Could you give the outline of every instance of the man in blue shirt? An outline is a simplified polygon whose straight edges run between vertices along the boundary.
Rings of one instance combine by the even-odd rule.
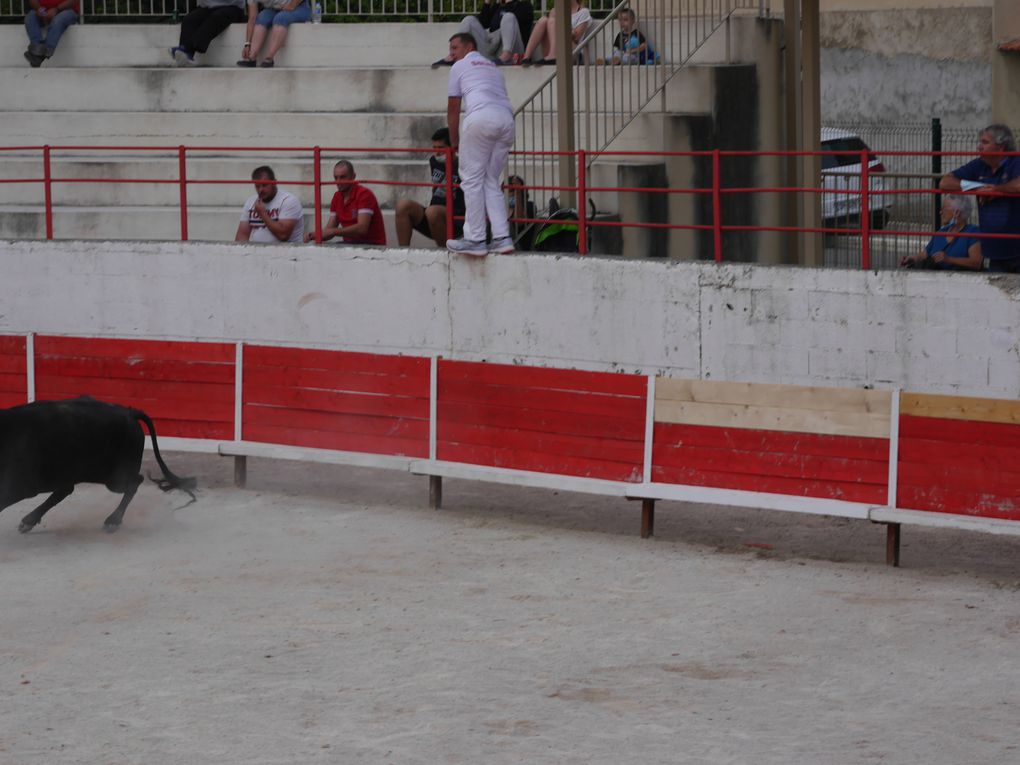
[[[1020,156],[1006,156],[1006,152],[1016,152],[1016,141],[1010,129],[1002,124],[992,124],[979,133],[978,148],[979,157],[942,177],[938,187],[946,192],[975,191],[978,199],[980,232],[984,234],[1015,234],[1017,239],[995,238],[981,238],[982,254],[988,258],[990,271],[1020,273]]]

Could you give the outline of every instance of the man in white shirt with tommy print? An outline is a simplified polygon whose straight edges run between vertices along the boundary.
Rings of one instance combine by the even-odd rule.
[[[256,192],[246,202],[235,237],[235,241],[242,242],[275,243],[283,242],[300,243],[304,241],[303,209],[298,199],[291,193],[277,189],[274,171],[269,166],[260,166],[251,173]]]
[[[493,62],[478,53],[474,38],[469,33],[457,33],[450,38],[449,46],[450,56],[455,62],[451,68],[448,91],[448,123],[452,148],[459,152],[459,170],[466,208],[463,238],[447,240],[447,247],[451,252],[482,257],[490,252],[504,254],[514,251],[500,179],[514,140],[514,118],[503,75]],[[486,218],[491,226],[492,244],[486,245]],[[464,123],[459,124],[463,107]]]

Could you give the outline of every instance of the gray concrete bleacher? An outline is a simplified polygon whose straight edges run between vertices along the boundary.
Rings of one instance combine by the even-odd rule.
[[[3,110],[0,146],[54,145],[126,147],[163,146],[164,152],[63,150],[52,155],[53,178],[133,178],[148,181],[128,184],[56,183],[53,188],[55,237],[64,238],[171,239],[179,238],[178,184],[150,182],[178,178],[177,145],[257,150],[241,154],[218,151],[193,152],[188,159],[188,180],[234,180],[238,183],[188,186],[190,239],[232,239],[243,200],[251,193],[250,170],[258,164],[273,164],[282,185],[300,196],[309,214],[305,224],[313,225],[313,188],[313,169],[310,151],[299,155],[270,149],[323,146],[322,179],[330,180],[333,161],[341,154],[354,160],[360,180],[427,182],[426,155],[365,153],[337,149],[427,147],[433,130],[445,123],[447,69],[431,70],[427,64],[442,55],[456,24],[295,25],[274,69],[243,69],[235,66],[243,41],[243,25],[235,25],[216,40],[197,68],[175,68],[167,51],[177,41],[177,25],[115,25],[87,23],[70,29],[53,59],[31,70],[20,54],[26,44],[21,26],[0,26],[0,102]],[[712,40],[699,54],[701,64],[687,68],[671,81],[661,102],[634,122],[612,147],[618,150],[664,149],[678,132],[672,122],[711,114],[719,99],[712,60],[736,62],[732,40]],[[45,234],[42,183],[0,183],[0,238],[42,238]],[[505,68],[511,99],[520,104],[551,74],[550,68]],[[3,152],[2,179],[42,178],[39,152]],[[393,242],[392,209],[398,196],[409,194],[426,201],[429,189],[374,185]],[[619,67],[587,73],[598,87],[626,87]],[[606,161],[597,178],[616,183],[618,162]],[[597,201],[600,209],[615,209],[616,199],[604,193]],[[334,188],[328,185],[320,192],[326,206]]]

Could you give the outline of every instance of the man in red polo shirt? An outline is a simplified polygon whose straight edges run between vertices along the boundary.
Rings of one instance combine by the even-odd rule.
[[[30,43],[24,55],[32,67],[36,68],[53,55],[60,39],[67,27],[77,23],[80,11],[78,0],[29,0],[30,9],[25,18],[25,28]]]
[[[341,236],[346,244],[363,244],[386,245],[386,236],[382,216],[376,197],[371,190],[355,182],[356,176],[352,163],[347,160],[341,160],[336,163],[333,171],[338,190],[334,195],[330,206],[331,216],[322,231],[322,241],[327,241],[336,236]],[[311,241],[315,238],[314,232],[308,232],[305,237],[305,241]]]

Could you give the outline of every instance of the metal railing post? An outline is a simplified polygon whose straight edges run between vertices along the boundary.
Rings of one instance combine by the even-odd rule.
[[[870,250],[871,219],[870,206],[870,172],[868,150],[860,151],[862,168],[861,177],[860,227],[861,233],[861,254],[862,270],[870,270]]]
[[[446,211],[446,231],[448,240],[454,239],[454,210],[453,163],[453,148],[448,146],[445,150],[445,167]]]
[[[321,147],[317,145],[313,148],[314,166],[313,172],[314,186],[314,203],[315,225],[315,240],[316,244],[322,244],[321,199],[322,180],[321,173]]]
[[[53,240],[53,220],[52,197],[52,181],[50,151],[51,147],[46,144],[43,148],[44,193],[46,240]]]
[[[934,152],[941,152],[943,147],[942,134],[942,127],[940,118],[932,118],[931,123],[931,150],[933,153],[931,159],[931,170],[936,179],[936,188],[942,173],[942,155]],[[941,195],[937,194],[934,197],[934,207],[933,230],[938,230],[941,226]]]
[[[188,216],[187,193],[186,154],[186,147],[181,144],[178,148],[179,172],[180,200],[181,241],[188,241]]]
[[[721,202],[721,157],[719,149],[714,149],[712,155],[712,199],[713,219],[714,261],[720,264],[723,260],[722,241]]]
[[[585,255],[588,250],[588,246],[586,229],[587,223],[586,184],[586,151],[582,149],[577,152],[578,167],[577,174],[577,195],[578,227],[578,251],[580,255]]]

